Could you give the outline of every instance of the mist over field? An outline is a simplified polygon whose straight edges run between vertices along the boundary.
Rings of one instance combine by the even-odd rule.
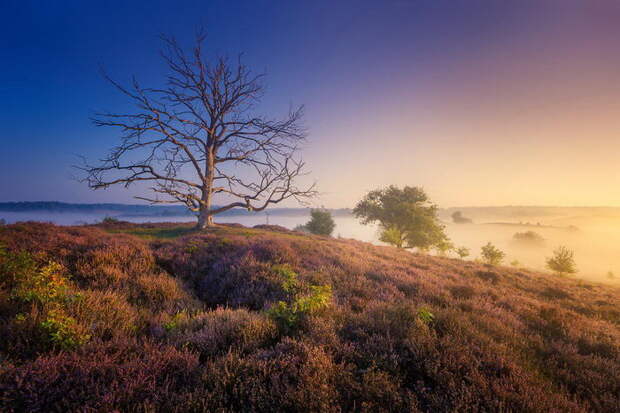
[[[546,260],[559,245],[565,246],[574,251],[578,272],[574,277],[606,283],[620,283],[620,208],[595,207],[465,207],[441,209],[439,214],[448,236],[456,247],[466,246],[471,252],[469,259],[476,259],[480,254],[480,248],[489,241],[507,254],[502,264],[538,270],[546,270]],[[61,225],[94,224],[109,216],[122,220],[136,223],[153,222],[193,222],[196,218],[189,213],[172,215],[168,212],[159,211],[147,216],[148,207],[143,207],[142,214],[131,214],[114,211],[95,210],[89,213],[69,211],[58,212],[43,210],[24,212],[0,212],[0,217],[11,223],[30,220],[55,223]],[[308,222],[309,210],[292,208],[271,211],[267,213],[240,213],[215,217],[217,223],[236,223],[249,227],[266,224],[278,225],[291,229]],[[377,227],[373,225],[363,225],[351,215],[350,209],[334,210],[335,236],[365,241],[380,245],[387,245],[380,241]],[[514,238],[515,234],[533,231],[544,239],[540,242],[519,241]],[[471,219],[471,223],[458,224],[453,222],[451,214],[460,210],[464,217]]]
[[[490,241],[498,247],[506,252],[505,266],[514,260],[519,261],[519,265],[538,270],[545,270],[545,260],[552,255],[554,249],[561,245],[565,246],[574,251],[578,270],[576,277],[603,282],[618,282],[617,276],[620,271],[620,210],[616,208],[549,208],[532,209],[524,208],[458,208],[467,216],[473,218],[474,224],[447,224],[447,232],[455,245],[463,245],[471,248],[472,252],[479,252],[481,246]],[[514,234],[533,231],[545,239],[541,242],[531,242],[515,240]],[[614,279],[608,276],[610,271],[614,274]]]

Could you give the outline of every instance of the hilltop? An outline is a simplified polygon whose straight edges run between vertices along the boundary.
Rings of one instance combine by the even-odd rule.
[[[0,411],[154,411],[538,411],[543,412],[620,411],[620,289],[526,270],[418,254],[356,241],[305,235],[274,226],[223,226],[195,233],[189,224],[134,224],[114,222],[91,226],[61,227],[50,224],[26,223],[0,226]]]

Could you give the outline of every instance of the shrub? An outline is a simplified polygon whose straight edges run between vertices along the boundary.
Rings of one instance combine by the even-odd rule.
[[[462,260],[470,255],[470,251],[468,248],[464,247],[460,247],[456,249],[456,253]]]
[[[417,318],[423,322],[427,324],[431,323],[434,321],[435,317],[433,313],[427,308],[426,307],[422,307],[418,309],[417,314]]]
[[[487,264],[494,265],[499,265],[502,261],[505,256],[504,252],[500,250],[489,242],[481,248],[481,255],[483,259]]]
[[[131,282],[129,298],[130,302],[135,305],[149,308],[153,310],[166,311],[170,311],[177,310],[188,304],[190,297],[180,284],[179,280],[165,273],[140,275]]]
[[[121,221],[113,217],[107,216],[102,219],[101,224],[106,225],[112,225],[120,223]]]
[[[269,316],[273,318],[283,329],[286,332],[296,329],[301,321],[306,317],[328,306],[332,293],[331,286],[327,285],[319,286],[312,285],[308,294],[293,298],[290,302],[280,301],[273,305],[268,311]]]
[[[174,329],[169,321],[168,329],[172,342],[181,347],[198,351],[203,358],[216,356],[233,350],[238,353],[243,353],[255,350],[273,342],[277,336],[277,329],[275,323],[263,314],[242,309],[217,308],[217,309],[192,316],[183,315],[174,319]]]
[[[281,282],[282,288],[287,294],[296,295],[299,291],[300,285],[298,279],[297,273],[287,264],[278,264],[273,266],[272,265],[272,270],[281,278]]]
[[[3,287],[8,289],[10,299],[13,304],[11,311],[13,318],[8,327],[14,331],[22,330],[26,335],[30,332],[41,339],[27,340],[29,344],[22,346],[23,355],[44,350],[49,348],[72,349],[84,344],[90,337],[85,328],[80,325],[74,318],[68,315],[68,308],[77,301],[81,300],[82,296],[76,292],[62,266],[54,262],[41,265],[37,264],[34,258],[28,253],[12,253],[0,249],[0,277]],[[11,334],[11,338],[15,340],[21,340],[22,334]],[[3,343],[9,346],[16,343]]]
[[[82,299],[77,301],[70,306],[69,313],[84,325],[89,327],[90,334],[94,337],[104,340],[109,340],[113,338],[125,338],[129,336],[135,335],[144,322],[142,318],[146,316],[145,311],[140,311],[129,303],[124,295],[114,290],[81,290]]]
[[[335,223],[330,212],[326,210],[322,209],[311,209],[311,218],[309,222],[304,225],[305,229],[313,234],[327,236],[331,236],[332,233],[335,227]]]
[[[548,268],[555,272],[559,275],[570,274],[576,273],[577,271],[574,259],[574,255],[573,251],[563,246],[559,246],[554,252],[553,256],[547,259],[546,263]]]
[[[444,257],[451,251],[454,250],[454,246],[450,241],[446,240],[442,240],[441,242],[437,243],[434,247],[434,248],[437,252],[439,256]]]
[[[40,323],[41,328],[45,331],[52,345],[65,350],[71,350],[84,344],[90,339],[90,335],[86,333],[84,328],[79,325],[74,318],[66,315],[62,310],[56,309],[52,309],[47,314],[44,321]]]
[[[301,321],[306,317],[315,313],[319,310],[327,307],[331,298],[332,291],[330,285],[311,285],[307,288],[308,292],[304,294],[301,291],[305,288],[298,282],[297,275],[290,267],[283,265],[273,267],[281,278],[281,286],[287,297],[287,301],[279,301],[270,307],[267,314],[278,323],[281,328],[286,332],[296,329]]]
[[[0,376],[0,411],[27,411],[56,412],[79,411],[178,411],[183,409],[179,407],[180,397],[199,384],[198,363],[197,356],[187,351],[145,343],[127,342],[121,345],[111,344],[95,346],[83,354],[78,352],[65,352],[43,356],[14,368]]]
[[[513,235],[513,240],[520,243],[524,245],[530,245],[535,246],[544,244],[545,240],[541,235],[535,232],[530,230],[531,231],[518,232]]]

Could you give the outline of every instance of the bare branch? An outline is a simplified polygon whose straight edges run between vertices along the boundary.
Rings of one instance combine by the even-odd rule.
[[[303,107],[292,109],[282,120],[271,120],[252,113],[262,97],[262,74],[255,75],[242,62],[241,55],[233,65],[225,58],[207,59],[203,50],[204,35],[199,34],[191,53],[186,53],[174,38],[162,37],[164,49],[160,54],[169,71],[164,86],[159,88],[143,88],[135,78],[127,87],[102,74],[110,83],[134,103],[134,113],[99,113],[92,121],[97,126],[114,128],[120,132],[120,143],[95,166],[86,164],[80,168],[87,173],[84,179],[93,190],[120,184],[126,187],[137,182],[151,182],[154,197],[136,197],[151,203],[180,203],[200,213],[200,219],[209,223],[213,215],[239,206],[256,212],[290,198],[301,202],[317,194],[313,186],[302,188],[295,186],[296,179],[304,174],[304,163],[295,156],[306,136],[306,130],[302,127]],[[221,196],[222,206],[213,206],[213,195]]]

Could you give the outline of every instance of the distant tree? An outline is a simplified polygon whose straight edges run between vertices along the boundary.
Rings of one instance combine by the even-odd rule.
[[[519,261],[515,259],[510,262],[510,265],[514,267],[519,267],[521,265]]]
[[[0,226],[2,225],[6,225],[6,220],[4,219],[0,219]]]
[[[213,216],[234,208],[244,208],[250,211],[260,211],[288,199],[301,201],[316,194],[312,185],[301,188],[296,185],[297,179],[304,174],[304,164],[296,154],[305,139],[306,132],[302,124],[303,108],[292,109],[282,120],[272,120],[256,113],[256,109],[264,90],[261,75],[255,75],[238,59],[234,64],[225,58],[209,59],[203,48],[204,36],[198,36],[192,49],[188,54],[174,39],[163,38],[165,50],[160,54],[168,70],[165,83],[157,87],[143,87],[135,79],[129,88],[105,77],[136,106],[134,112],[97,114],[94,125],[118,129],[121,141],[96,165],[85,165],[81,168],[87,173],[85,180],[91,189],[104,189],[117,184],[127,187],[134,183],[149,183],[153,195],[135,197],[153,203],[180,203],[197,213],[199,229],[213,225]],[[214,196],[221,196],[224,203],[217,206],[213,204]]]
[[[309,222],[304,226],[306,230],[313,234],[319,235],[330,236],[336,226],[334,221],[330,212],[324,209],[311,209],[311,218]]]
[[[464,247],[460,247],[456,249],[456,253],[462,260],[470,255],[470,251],[468,248]]]
[[[513,236],[513,240],[519,242],[520,244],[527,245],[536,246],[536,245],[540,246],[544,244],[545,240],[541,235],[534,231],[517,232]]]
[[[566,247],[564,246],[560,246],[553,252],[553,256],[547,259],[546,263],[548,268],[557,273],[558,275],[573,274],[577,272],[576,265],[574,259],[574,252]]]
[[[481,248],[481,255],[484,261],[488,264],[495,265],[499,265],[505,257],[505,253],[499,249],[489,242]]]
[[[611,271],[610,270],[607,274],[607,278],[612,279],[614,279],[615,278],[615,274]]]
[[[473,223],[472,222],[472,220],[463,216],[461,211],[455,211],[455,212],[451,214],[454,223],[459,224]]]
[[[353,213],[363,224],[378,223],[380,232],[380,240],[402,248],[417,248],[421,251],[425,251],[449,240],[437,216],[437,206],[430,203],[429,199],[423,189],[418,187],[405,187],[401,189],[395,186],[390,186],[386,188],[370,191],[354,208]]]

